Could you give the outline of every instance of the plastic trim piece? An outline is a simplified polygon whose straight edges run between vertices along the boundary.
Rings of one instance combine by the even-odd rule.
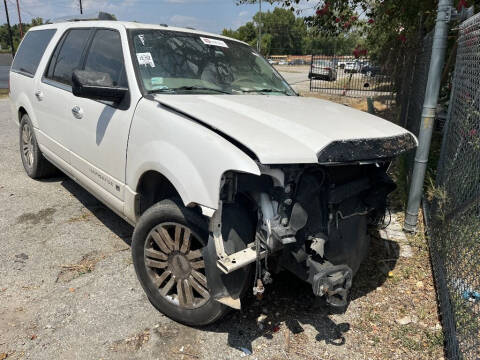
[[[391,137],[367,139],[345,140],[334,141],[323,149],[318,154],[318,162],[321,164],[327,164],[371,160],[389,158],[395,157],[417,146],[417,142],[414,136],[409,133]]]

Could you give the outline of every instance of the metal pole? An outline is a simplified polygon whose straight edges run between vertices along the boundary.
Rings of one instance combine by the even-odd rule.
[[[82,0],[79,0],[80,14],[83,14]]]
[[[441,82],[441,75],[445,60],[445,54],[447,46],[447,40],[452,7],[452,0],[440,0],[438,6],[438,10],[435,28],[429,72],[422,114],[419,138],[419,145],[416,151],[413,171],[406,213],[404,228],[407,231],[415,231],[417,222],[419,209],[422,197],[424,180],[427,167],[429,152],[433,130],[436,107],[438,99]]]
[[[14,45],[13,41],[13,37],[10,24],[9,17],[8,9],[7,5],[6,0],[4,0],[5,11],[6,13],[7,24],[9,35],[9,37],[11,48],[12,57],[14,57],[15,53]]]
[[[260,54],[261,52],[261,48],[262,30],[262,0],[259,0],[259,33],[257,45],[257,50]]]
[[[23,38],[23,29],[21,17],[19,2],[19,0],[16,1],[17,6],[17,10],[18,14],[19,22],[20,38]]]

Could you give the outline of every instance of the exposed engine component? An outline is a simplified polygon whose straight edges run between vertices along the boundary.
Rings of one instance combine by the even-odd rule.
[[[388,163],[359,164],[328,166],[314,165],[299,165],[272,167],[262,166],[263,175],[259,177],[243,174],[228,173],[224,175],[220,205],[211,221],[211,239],[215,249],[217,267],[228,277],[251,263],[255,270],[253,293],[260,299],[263,295],[266,287],[272,280],[267,264],[270,258],[278,265],[273,270],[287,269],[311,284],[315,296],[325,296],[329,304],[339,307],[345,306],[353,277],[367,253],[369,242],[367,227],[370,219],[379,219],[385,213],[387,195],[396,187],[386,174]],[[241,204],[249,215],[256,232],[239,250],[232,252],[224,247],[224,209],[227,204]]]

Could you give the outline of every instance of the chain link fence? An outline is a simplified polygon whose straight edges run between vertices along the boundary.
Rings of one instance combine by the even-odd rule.
[[[447,119],[443,131],[443,138],[435,181],[429,187],[424,205],[432,263],[444,332],[448,359],[480,359],[480,15],[471,18],[460,25],[457,43],[458,48]],[[421,48],[416,57],[414,75],[408,93],[406,108],[402,110],[404,124],[409,130],[418,135],[429,67],[433,35],[429,34],[423,40]]]
[[[394,88],[391,76],[392,72],[389,68],[374,63],[367,57],[356,58],[352,56],[322,55],[314,55],[311,62],[309,74],[310,84],[310,91],[334,95],[356,97],[369,97],[389,103],[394,99]],[[325,51],[326,54],[331,52]]]
[[[418,137],[419,132],[421,117],[427,84],[429,67],[431,58],[433,39],[433,32],[430,32],[423,40],[415,57],[415,63],[413,73],[413,77],[410,84],[407,84],[409,90],[405,92],[407,99],[406,110],[404,116],[404,126]]]

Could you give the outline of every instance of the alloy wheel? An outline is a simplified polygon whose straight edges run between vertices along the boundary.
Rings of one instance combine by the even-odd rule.
[[[203,246],[198,236],[187,227],[177,223],[164,223],[156,226],[148,234],[144,250],[144,262],[150,278],[162,297],[177,306],[188,309],[194,309],[202,306],[209,300],[210,296],[205,275],[205,266],[201,250]]]
[[[33,134],[32,130],[29,124],[25,123],[22,129],[22,147],[23,155],[26,165],[30,168],[32,168],[34,161],[34,153]]]

